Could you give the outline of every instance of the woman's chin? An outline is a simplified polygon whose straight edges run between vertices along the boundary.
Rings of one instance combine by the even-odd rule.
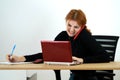
[[[74,35],[69,34],[70,37],[74,37]]]
[[[71,34],[67,32],[69,36],[70,37],[74,37],[75,35],[76,34]]]

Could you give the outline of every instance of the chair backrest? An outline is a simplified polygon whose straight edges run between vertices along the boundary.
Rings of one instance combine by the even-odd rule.
[[[93,36],[96,40],[97,41],[100,43],[103,48],[105,48],[105,49],[109,55],[110,56],[110,60],[113,61],[114,61],[115,55],[117,44],[119,37],[120,36],[112,36],[108,35],[110,36],[106,35],[93,35]],[[113,70],[96,70],[96,75],[98,79],[99,80],[113,80],[113,76],[115,75],[113,72]]]
[[[119,38],[119,36],[115,36],[105,35],[93,35],[93,36],[96,40],[97,41],[100,43],[103,48],[105,48],[105,49],[109,55],[110,57],[111,61],[114,61],[115,54],[118,40]]]

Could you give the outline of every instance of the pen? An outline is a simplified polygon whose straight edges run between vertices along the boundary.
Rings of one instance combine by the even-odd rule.
[[[15,44],[12,49],[10,56],[12,56],[14,52],[16,45],[17,44]]]

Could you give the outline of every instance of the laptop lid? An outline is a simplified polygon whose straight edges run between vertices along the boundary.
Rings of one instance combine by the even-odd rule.
[[[72,59],[72,54],[71,45],[69,41],[41,41],[41,45],[42,49],[43,57],[44,62],[63,62],[68,63],[66,62],[71,63],[73,62]]]

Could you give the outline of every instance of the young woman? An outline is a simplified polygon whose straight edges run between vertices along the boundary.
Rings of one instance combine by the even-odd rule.
[[[65,19],[66,19],[66,31],[63,31],[58,34],[55,38],[55,41],[69,41],[71,42],[73,59],[74,60],[78,61],[80,63],[94,63],[105,62],[109,62],[110,60],[109,61],[109,56],[105,50],[101,47],[99,43],[97,43],[95,39],[92,37],[91,33],[87,28],[86,24],[87,20],[85,15],[82,10],[72,9],[67,15]],[[70,77],[70,79],[68,80],[97,80],[96,76],[95,75],[95,70],[71,70]],[[7,55],[7,59],[10,61],[14,62],[19,61],[26,61],[26,62],[30,61],[34,61],[38,59],[42,59],[42,53],[37,53],[37,54],[21,56],[17,56],[13,55],[11,60],[10,55]],[[56,71],[58,75],[57,75],[59,78],[59,71]]]

